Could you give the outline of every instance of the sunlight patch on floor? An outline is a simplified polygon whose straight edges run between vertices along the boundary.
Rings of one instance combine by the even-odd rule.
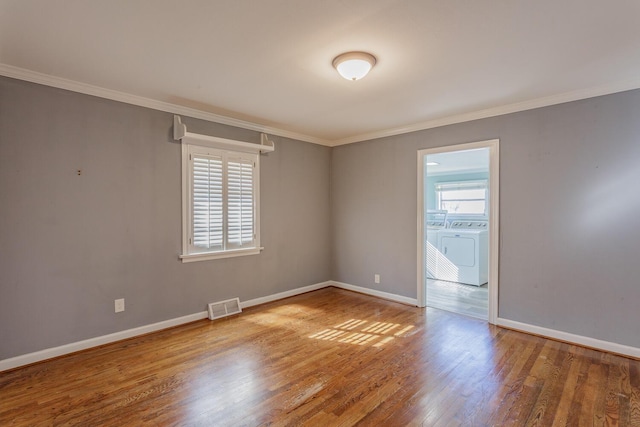
[[[342,323],[309,336],[309,338],[327,341],[333,341],[358,345],[372,344],[375,347],[381,347],[392,341],[397,337],[401,337],[414,328],[414,325],[404,325],[388,322],[370,322],[359,319],[350,319]],[[358,327],[359,331],[352,331]]]

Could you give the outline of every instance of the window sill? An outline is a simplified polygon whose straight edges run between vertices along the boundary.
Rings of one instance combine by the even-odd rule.
[[[220,259],[259,254],[264,248],[253,248],[249,249],[233,250],[221,252],[209,252],[205,253],[185,254],[179,256],[183,263]]]

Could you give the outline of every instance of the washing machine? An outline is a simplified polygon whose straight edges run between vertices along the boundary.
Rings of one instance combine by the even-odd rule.
[[[454,221],[448,228],[437,231],[440,256],[437,261],[436,271],[434,275],[437,279],[471,285],[480,286],[488,282],[488,223],[484,221]]]

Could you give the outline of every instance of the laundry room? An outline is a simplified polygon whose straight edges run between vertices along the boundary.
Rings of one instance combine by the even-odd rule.
[[[427,305],[433,307],[481,318],[487,319],[488,296],[489,210],[489,149],[474,149],[433,154],[425,156],[424,177],[426,268]]]

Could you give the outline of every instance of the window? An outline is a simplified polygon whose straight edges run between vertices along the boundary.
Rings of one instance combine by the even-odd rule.
[[[183,262],[187,262],[256,254],[260,252],[260,204],[259,165],[260,153],[271,152],[275,150],[274,144],[265,134],[261,134],[261,144],[256,144],[191,133],[187,131],[179,116],[174,116],[174,139],[182,142],[182,227],[183,241],[181,258]]]
[[[466,215],[487,215],[487,180],[482,181],[471,181],[449,182],[437,183],[435,187],[437,202],[439,210],[447,210],[449,214]]]
[[[189,145],[188,149],[189,155],[188,164],[189,186],[188,190],[190,198],[188,209],[189,231],[188,254],[224,252],[235,250],[256,248],[256,232],[255,227],[256,195],[255,186],[257,179],[255,172],[258,159],[256,154],[242,153]]]
[[[185,250],[182,256],[183,261],[210,259],[259,253],[258,232],[258,187],[259,183],[258,164],[258,154],[217,149],[195,145],[186,144],[186,163],[186,182],[182,190],[186,192],[186,217]]]

